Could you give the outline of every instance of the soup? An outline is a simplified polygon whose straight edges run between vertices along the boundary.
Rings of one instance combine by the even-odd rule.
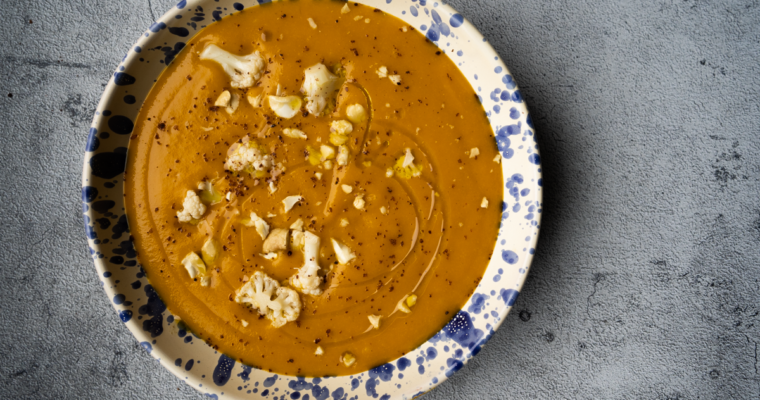
[[[128,155],[125,194],[127,214],[139,260],[152,286],[180,322],[215,349],[245,364],[278,373],[304,376],[351,375],[377,366],[412,351],[442,328],[457,313],[478,285],[495,246],[501,210],[502,177],[499,155],[487,117],[474,91],[452,61],[418,31],[391,15],[356,3],[305,0],[277,2],[248,9],[218,21],[198,33],[159,78],[137,117]]]

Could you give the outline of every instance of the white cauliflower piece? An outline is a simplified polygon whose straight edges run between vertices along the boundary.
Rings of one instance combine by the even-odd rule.
[[[302,104],[302,100],[297,96],[290,95],[292,96],[268,96],[269,104],[273,112],[278,116],[282,118],[289,119],[298,114]]]
[[[187,271],[191,279],[194,279],[200,275],[205,275],[207,271],[206,266],[202,259],[194,252],[190,252],[181,262]]]
[[[306,140],[307,139],[307,135],[302,131],[298,129],[285,128],[284,130],[283,128],[283,134],[288,137],[296,139],[302,139]]]
[[[318,63],[306,69],[304,81],[300,91],[306,95],[307,104],[306,108],[308,112],[315,116],[320,115],[327,105],[328,100],[330,100],[335,91],[338,90],[342,82],[340,78],[331,73],[327,67],[323,63]]]
[[[341,265],[345,265],[356,257],[356,256],[349,247],[341,243],[334,239],[331,239],[334,251],[335,251],[338,261]]]
[[[230,53],[213,44],[208,44],[200,54],[200,60],[211,60],[216,62],[221,65],[224,70],[231,79],[230,85],[234,88],[242,89],[252,87],[261,77],[266,68],[266,63],[264,59],[258,51],[244,56],[238,56]]]
[[[195,220],[200,219],[206,211],[206,206],[202,202],[199,196],[192,190],[188,190],[183,201],[183,210],[177,212],[177,217],[180,222],[185,223]]]
[[[290,281],[291,286],[299,290],[304,294],[319,295],[323,292],[320,286],[322,279],[318,274],[320,268],[318,264],[318,260],[320,243],[320,238],[311,232],[305,231],[303,239],[303,244],[304,264],[295,275],[291,276]]]
[[[284,210],[286,213],[290,211],[296,204],[304,199],[302,196],[298,195],[292,195],[294,196],[289,196],[285,198],[282,202],[284,207]]]
[[[255,171],[264,171],[270,169],[273,165],[272,156],[263,153],[252,140],[242,144],[238,143],[233,144],[229,152],[224,165],[225,169],[230,171],[237,172],[246,171],[252,173]]]
[[[257,233],[261,236],[262,240],[266,240],[266,239],[269,234],[270,229],[268,223],[258,216],[255,212],[251,212],[249,220],[243,222],[245,226],[250,227],[255,227]]]
[[[280,286],[279,283],[261,271],[257,271],[250,280],[243,285],[236,293],[235,300],[238,304],[243,304],[257,310],[260,315],[265,316],[271,321],[273,327],[278,328],[289,322],[295,321],[299,317],[302,306],[298,293],[292,289]]]
[[[348,106],[346,110],[346,114],[349,120],[354,123],[359,124],[363,122],[366,118],[366,111],[364,107],[360,104],[355,104]]]

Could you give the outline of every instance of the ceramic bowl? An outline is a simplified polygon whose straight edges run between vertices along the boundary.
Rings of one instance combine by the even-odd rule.
[[[475,293],[444,328],[419,347],[402,357],[368,371],[342,377],[310,378],[278,375],[243,365],[217,352],[186,330],[165,306],[146,278],[136,258],[123,205],[123,183],[126,157],[135,119],[142,104],[159,75],[192,37],[204,27],[226,16],[269,1],[261,0],[183,0],[150,27],[128,51],[108,83],[96,111],[86,146],[82,183],[83,214],[89,249],[103,287],[122,321],[148,353],[179,378],[212,398],[343,399],[410,399],[430,390],[457,371],[480,351],[505,318],[518,295],[530,266],[538,236],[542,204],[542,188],[540,160],[531,119],[516,83],[499,57],[477,29],[452,8],[440,2],[421,0],[357,0],[400,18],[426,35],[459,67],[478,95],[487,113],[502,157],[504,197],[500,231],[491,261]]]

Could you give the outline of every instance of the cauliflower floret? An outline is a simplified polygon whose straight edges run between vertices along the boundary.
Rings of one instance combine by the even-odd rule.
[[[337,259],[340,264],[345,265],[349,262],[356,257],[356,256],[348,246],[339,242],[334,239],[331,239],[334,251],[335,251]]]
[[[301,99],[297,96],[291,96],[268,96],[269,104],[273,112],[278,116],[282,118],[289,119],[295,116],[300,110],[302,103]]]
[[[282,202],[283,204],[284,210],[286,213],[290,211],[296,204],[304,199],[302,196],[298,195],[292,195],[294,196],[289,196],[285,198]]]
[[[177,212],[177,217],[179,221],[184,223],[199,219],[202,217],[206,210],[206,206],[202,202],[199,196],[192,190],[188,190],[185,198],[183,201],[183,210]]]
[[[335,91],[339,88],[342,83],[340,78],[331,73],[327,67],[323,63],[318,63],[306,69],[304,81],[300,91],[306,95],[307,104],[306,108],[308,112],[315,116],[319,116],[323,111],[332,97]]]
[[[366,112],[364,107],[360,104],[355,104],[348,106],[346,110],[346,114],[349,120],[354,123],[358,124],[363,122],[366,118]]]
[[[298,293],[292,289],[280,286],[276,281],[261,271],[257,271],[250,280],[243,285],[236,293],[235,300],[237,303],[246,305],[257,310],[260,315],[265,316],[271,321],[273,327],[278,328],[289,322],[295,321],[299,317],[302,306]]]
[[[304,264],[295,275],[291,276],[290,281],[291,285],[305,294],[318,295],[322,294],[322,289],[319,287],[322,282],[322,278],[318,274],[320,268],[317,261],[319,256],[320,238],[311,232],[305,231],[303,238],[303,242]]]
[[[278,251],[287,249],[289,230],[281,228],[277,228],[272,230],[263,244],[263,248],[262,249],[264,253],[274,253]]]
[[[244,56],[238,56],[230,53],[213,44],[206,46],[200,54],[200,60],[211,60],[219,63],[227,74],[231,79],[230,85],[234,88],[242,89],[252,87],[261,77],[266,68],[266,63],[264,59],[258,51]]]
[[[272,157],[263,153],[254,141],[249,141],[241,144],[239,143],[233,144],[224,165],[225,169],[236,172],[246,171],[252,173],[255,171],[264,171],[270,169],[273,165]]]
[[[266,239],[269,234],[270,229],[268,223],[258,216],[255,212],[251,212],[249,220],[243,221],[243,224],[248,227],[255,227],[257,233],[261,236],[262,240],[266,240]]]

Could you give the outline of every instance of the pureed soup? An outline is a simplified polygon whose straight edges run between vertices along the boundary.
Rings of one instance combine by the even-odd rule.
[[[406,354],[431,337],[453,317],[477,287],[495,246],[502,204],[502,175],[492,129],[474,91],[453,63],[438,48],[412,27],[384,12],[354,3],[303,0],[271,3],[233,14],[199,32],[163,73],[142,107],[129,149],[125,195],[130,228],[142,267],[162,300],[187,328],[219,351],[245,364],[278,373],[305,376],[348,375],[367,370]]]

